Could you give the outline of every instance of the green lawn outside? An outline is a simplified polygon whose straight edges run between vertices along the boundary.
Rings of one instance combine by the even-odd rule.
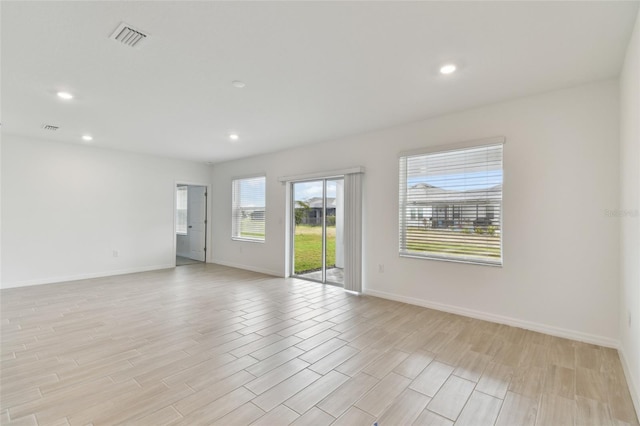
[[[441,230],[425,229],[414,227],[407,229],[407,249],[411,251],[426,252],[437,253],[435,254],[471,255],[493,259],[499,259],[501,255],[500,238],[498,233],[492,235],[486,234],[466,234],[459,231],[449,230]]]
[[[294,270],[295,274],[300,274],[320,269],[322,266],[322,226],[296,225],[295,229],[294,244],[294,258],[295,266]],[[335,247],[336,243],[335,232],[335,226],[331,227],[327,227],[327,267],[335,266]]]
[[[241,223],[240,236],[248,238],[265,238],[265,224],[264,220],[253,220],[249,217],[242,219]]]

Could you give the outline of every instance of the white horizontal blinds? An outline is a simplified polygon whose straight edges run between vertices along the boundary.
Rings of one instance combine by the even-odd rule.
[[[266,180],[265,176],[237,179],[232,181],[232,238],[239,239],[261,241],[265,241],[265,219],[266,215],[265,188]]]
[[[503,179],[502,158],[503,143],[491,145],[400,157],[400,254],[405,255],[494,264],[502,264],[501,242],[502,238],[502,183]]]
[[[176,233],[181,234],[187,234],[187,205],[188,199],[187,192],[188,186],[179,186],[176,190]]]

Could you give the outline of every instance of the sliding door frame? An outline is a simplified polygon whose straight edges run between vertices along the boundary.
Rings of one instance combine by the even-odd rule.
[[[344,180],[344,176],[336,176],[320,177],[309,179],[297,180],[288,182],[291,196],[289,198],[289,216],[290,228],[288,246],[289,244],[289,269],[288,274],[292,277],[320,283],[343,287],[345,283],[340,283],[327,281],[327,267],[326,263],[327,255],[327,185],[327,181],[334,180]],[[321,280],[314,279],[303,275],[299,275],[295,273],[295,230],[296,226],[295,219],[295,191],[294,186],[299,183],[304,183],[307,182],[322,182],[322,220],[321,224],[322,228],[321,240],[322,244],[321,263]]]
[[[286,187],[285,219],[289,226],[285,226],[285,258],[284,264],[285,277],[296,277],[295,272],[293,242],[295,235],[295,206],[293,184],[300,182],[337,179],[344,178],[344,268],[345,276],[342,286],[347,292],[362,293],[362,176],[365,172],[365,168],[360,166],[334,170],[277,177],[278,181]]]

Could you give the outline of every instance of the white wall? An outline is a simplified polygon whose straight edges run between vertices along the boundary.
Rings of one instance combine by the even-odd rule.
[[[280,275],[284,275],[285,187],[276,181],[278,177],[361,165],[366,167],[364,182],[364,284],[366,292],[513,324],[612,346],[618,343],[619,264],[619,234],[617,221],[605,215],[605,209],[615,208],[619,201],[619,153],[618,90],[616,81],[605,81],[571,89],[515,100],[344,139],[216,165],[213,169],[213,190],[217,201],[213,209],[213,261]],[[398,174],[397,153],[405,150],[488,137],[505,135],[504,232],[504,267],[500,268],[398,257]],[[231,241],[231,178],[260,172],[267,173],[266,242],[262,244]],[[384,273],[378,273],[378,264],[384,264]]]
[[[621,274],[620,315],[621,347],[627,370],[628,379],[637,412],[640,413],[640,213],[640,11],[628,49],[624,66],[620,78],[621,150],[621,166],[620,171],[621,198],[619,206],[620,217],[619,218],[621,237]],[[629,314],[632,320],[629,325]]]
[[[209,182],[210,169],[207,165],[103,149],[93,146],[67,144],[2,135],[2,288],[67,280],[174,266],[174,195],[176,181],[197,182]],[[119,251],[119,257],[113,257],[113,250]]]

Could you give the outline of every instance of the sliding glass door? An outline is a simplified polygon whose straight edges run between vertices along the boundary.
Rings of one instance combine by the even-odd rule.
[[[344,280],[344,178],[332,178],[292,183],[292,207],[293,229],[291,235],[293,275],[300,278],[343,286]]]

